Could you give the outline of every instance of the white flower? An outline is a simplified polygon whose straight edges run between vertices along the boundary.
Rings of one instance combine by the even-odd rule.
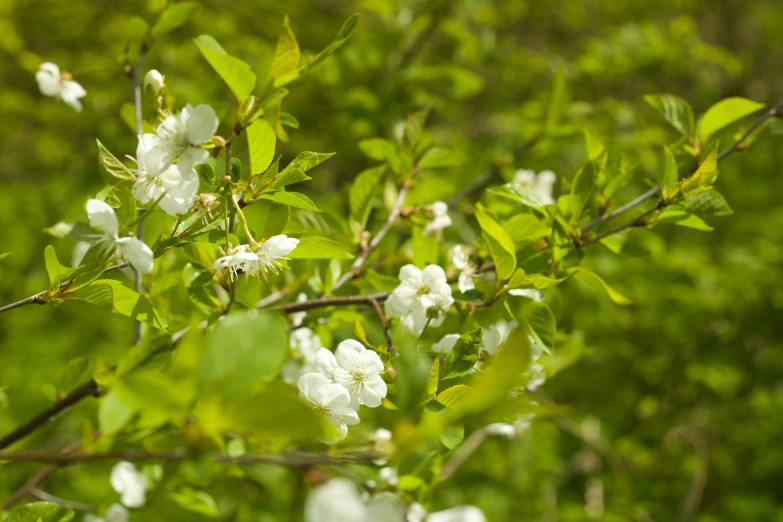
[[[516,171],[513,181],[522,185],[533,193],[545,205],[554,204],[553,194],[553,187],[556,180],[556,175],[550,170],[543,171],[536,175],[534,171],[526,169],[521,169]]]
[[[120,504],[115,503],[109,506],[105,513],[105,517],[99,517],[92,514],[86,514],[83,519],[83,522],[128,522],[129,516],[128,510]]]
[[[396,468],[390,467],[384,467],[379,470],[379,479],[391,486],[395,486],[398,484],[399,478],[398,472]]]
[[[427,522],[486,522],[486,518],[481,510],[474,506],[458,506],[453,508],[446,510],[430,514],[427,518]]]
[[[430,208],[432,215],[432,220],[428,222],[423,233],[426,235],[430,235],[437,231],[444,229],[452,225],[452,221],[448,213],[448,206],[445,202],[437,201],[430,206]]]
[[[500,320],[486,329],[484,331],[482,335],[482,347],[488,354],[493,355],[497,352],[500,346],[505,342],[509,335],[518,325],[515,321],[508,321]]]
[[[423,271],[410,264],[402,267],[399,274],[400,284],[385,303],[385,309],[387,316],[400,318],[404,327],[413,333],[420,334],[427,323],[434,327],[440,326],[445,319],[445,314],[454,302],[445,273],[442,268],[436,265],[428,265]]]
[[[100,228],[103,232],[97,238],[98,243],[111,250],[119,257],[129,263],[143,274],[147,274],[152,271],[154,254],[148,246],[135,237],[118,237],[119,225],[115,211],[111,206],[101,200],[91,199],[87,201],[86,209],[91,226]]]
[[[535,301],[540,302],[542,301],[542,295],[540,291],[535,289],[520,289],[511,289],[508,291],[509,295],[527,297]]]
[[[219,197],[217,194],[209,193],[201,193],[195,199],[194,206],[195,212],[201,216],[204,223],[207,224],[209,219],[213,219],[212,211],[218,207],[219,203]],[[221,221],[223,224],[223,229],[225,229],[225,222]]]
[[[367,522],[367,509],[361,496],[352,483],[344,479],[332,479],[325,483],[315,487],[310,494],[305,505],[305,522]]]
[[[526,385],[526,389],[530,391],[535,391],[542,385],[546,382],[547,376],[542,365],[535,363],[530,365],[528,372],[528,381]]]
[[[160,158],[150,152],[156,147],[159,140],[154,135],[146,134],[140,137],[137,149],[137,159],[136,180],[133,186],[133,196],[142,203],[154,202],[161,198],[159,205],[162,210],[170,215],[185,214],[193,206],[199,186],[199,177],[193,168],[185,169],[182,164],[173,165],[163,168]]]
[[[436,343],[432,345],[432,351],[434,352],[447,354],[451,352],[458,339],[460,338],[460,334],[448,334],[443,337]]]
[[[512,424],[506,423],[494,423],[485,427],[485,430],[489,435],[500,436],[510,439],[513,439],[516,435],[516,426]]]
[[[335,354],[323,347],[315,357],[315,365],[321,373],[333,381],[343,386],[349,392],[351,400],[349,406],[356,409],[361,403],[373,408],[380,406],[382,399],[387,395],[387,387],[380,374],[384,369],[383,363],[377,353],[367,349],[357,341],[348,339],[338,345]]]
[[[126,506],[132,508],[138,508],[144,505],[146,501],[146,495],[147,485],[145,476],[136,470],[135,466],[132,463],[123,461],[115,465],[111,472],[110,478],[110,482],[114,490],[121,495],[121,502]]]
[[[165,86],[165,77],[158,71],[152,68],[145,76],[143,84],[145,91],[149,86],[153,91],[156,97]]]
[[[299,327],[307,316],[307,311],[298,311],[300,312],[295,312],[290,315],[291,320],[294,327]],[[296,302],[299,303],[307,301],[307,296],[304,292],[300,292],[297,297]]]
[[[297,384],[301,398],[306,402],[336,428],[337,432],[334,437],[321,440],[327,444],[334,443],[345,438],[348,430],[347,426],[358,424],[360,420],[355,410],[349,407],[350,397],[348,392],[343,386],[333,383],[324,375],[315,372],[302,375]]]
[[[281,372],[284,381],[292,384],[296,382],[303,374],[318,371],[314,364],[315,357],[322,345],[320,337],[310,329],[305,327],[301,327],[292,331],[289,340],[290,347],[294,354],[294,358],[287,361]]]
[[[219,123],[216,113],[210,106],[204,104],[194,107],[189,104],[178,114],[169,114],[157,128],[157,136],[159,140],[150,152],[156,161],[160,161],[166,168],[176,160],[182,170],[189,170],[195,165],[205,162],[209,156],[208,151],[198,146],[210,139],[216,131]]]
[[[249,276],[264,277],[269,271],[277,275],[284,265],[278,260],[283,259],[294,250],[299,243],[299,239],[289,238],[285,235],[276,235],[264,242],[254,253],[249,245],[241,245],[227,250],[227,255],[216,260],[212,267],[218,269],[228,269],[231,275],[232,280],[236,278],[237,271],[241,270]]]
[[[463,294],[470,290],[476,289],[473,280],[473,279],[477,273],[477,267],[470,262],[467,254],[464,248],[458,245],[452,248],[451,253],[451,262],[454,267],[461,271],[458,280],[458,288]]]
[[[408,508],[406,514],[406,522],[423,522],[428,513],[426,509],[422,505],[418,503],[412,503]]]
[[[403,507],[394,495],[387,493],[375,495],[369,502],[367,506],[367,514],[365,520],[373,522],[403,522]]]
[[[82,105],[79,99],[86,95],[85,89],[79,84],[71,79],[70,74],[61,72],[58,66],[52,63],[47,62],[41,64],[39,69],[36,73],[36,79],[40,90],[44,95],[60,99],[78,112],[82,111]]]

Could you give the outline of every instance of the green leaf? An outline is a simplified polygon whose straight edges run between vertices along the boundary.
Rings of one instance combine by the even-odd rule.
[[[319,53],[310,59],[306,66],[301,68],[302,70],[306,71],[321,62],[340,48],[352,35],[356,28],[360,17],[359,14],[354,14],[347,19],[342,26],[332,43],[331,43]]]
[[[224,317],[207,338],[202,358],[199,380],[202,390],[221,390],[226,396],[236,394],[248,389],[258,380],[269,380],[276,375],[286,358],[289,350],[286,329],[282,315],[261,312],[256,317],[249,317],[245,311]]]
[[[277,139],[275,132],[266,120],[258,120],[247,128],[247,143],[250,156],[250,172],[255,175],[263,172],[271,165],[275,155],[275,143]]]
[[[49,277],[50,285],[52,287],[57,283],[73,274],[76,270],[76,268],[67,267],[60,264],[53,246],[49,244],[46,248],[44,253],[46,269]]]
[[[465,433],[465,426],[461,424],[459,425],[447,426],[440,435],[439,440],[444,446],[450,450],[454,449],[461,444],[464,439]]]
[[[699,131],[702,139],[706,141],[709,137],[718,131],[735,122],[762,109],[766,105],[745,98],[737,97],[731,97],[721,101],[709,108],[702,117],[699,123]]]
[[[439,382],[440,368],[440,358],[436,358],[433,363],[428,378],[426,394],[430,396],[435,395],[437,392]]]
[[[153,32],[158,35],[161,35],[171,31],[183,25],[189,21],[198,5],[192,2],[182,2],[171,5],[164,10],[153,27]]]
[[[582,215],[589,201],[594,197],[596,178],[600,167],[597,161],[588,161],[576,174],[571,185],[572,209],[575,220],[578,220]]]
[[[273,79],[275,87],[279,87],[291,82],[298,77],[297,69],[299,64],[300,56],[300,50],[294,33],[290,26],[289,18],[285,16],[283,26],[283,32],[279,38],[277,45],[270,72],[270,77]]]
[[[717,162],[717,146],[708,155],[698,168],[694,174],[680,182],[681,191],[685,193],[698,188],[708,186],[714,183],[717,178],[718,173]]]
[[[556,334],[556,321],[553,314],[547,304],[522,296],[514,298],[513,296],[508,299],[518,299],[523,302],[519,313],[516,317],[519,321],[523,321],[528,326],[530,335],[533,337],[537,344],[543,347],[547,353],[552,353],[554,349],[555,338]]]
[[[118,220],[121,225],[125,225],[134,221],[138,215],[138,210],[135,197],[132,192],[134,181],[123,181],[109,187],[105,197],[105,202],[114,208],[117,215]]]
[[[306,172],[311,169],[327,160],[337,153],[321,153],[306,151],[298,154],[294,160],[286,166],[283,172],[290,169],[297,169]]]
[[[99,169],[103,179],[108,185],[115,185],[122,181],[135,181],[135,177],[125,165],[124,165],[102,145],[100,141],[96,140],[98,147],[98,155]]]
[[[673,208],[666,208],[660,212],[657,222],[662,223],[669,223],[702,231],[712,231],[714,229],[697,216],[686,211]]]
[[[31,502],[33,503],[22,504],[17,506],[11,510],[4,522],[67,522],[73,519],[75,515],[73,511],[65,509],[57,504],[49,502]]]
[[[676,159],[672,151],[667,146],[663,146],[663,151],[662,168],[661,183],[663,187],[670,188],[674,187],[679,182],[679,171]]]
[[[204,164],[195,165],[194,167],[202,183],[206,185],[215,185],[217,182],[215,173],[212,167],[209,163],[202,163]]]
[[[98,424],[102,434],[109,435],[120,431],[131,419],[134,413],[133,409],[123,403],[115,392],[110,392],[101,399],[98,414]]]
[[[239,101],[240,100],[251,94],[256,84],[256,76],[252,71],[250,66],[245,62],[227,54],[223,48],[212,36],[204,34],[193,40],[204,57],[230,88]]]
[[[221,516],[215,501],[207,492],[193,489],[189,487],[184,487],[176,491],[168,494],[169,498],[177,504],[183,509],[197,513],[206,516],[216,518]]]
[[[119,281],[105,279],[96,281],[72,294],[82,300],[108,309],[114,312],[145,323],[155,328],[165,331],[167,330],[167,323],[163,312],[154,308],[147,298],[139,294]]]
[[[505,230],[492,219],[481,204],[477,202],[474,212],[488,242],[498,276],[501,280],[509,278],[512,274],[516,266],[516,262],[514,241],[508,235]]]
[[[317,236],[308,236],[300,238],[299,244],[289,255],[289,259],[351,259],[355,256],[346,251],[337,243],[329,238]]]
[[[320,211],[312,201],[306,195],[296,192],[291,192],[275,191],[273,192],[267,192],[261,195],[259,199],[265,199],[286,205],[305,210],[320,212]]]
[[[477,362],[482,340],[483,329],[479,328],[470,332],[463,334],[456,342],[452,350],[447,356],[440,366],[441,381],[462,376],[473,368]]]
[[[605,150],[605,146],[586,129],[585,128],[584,135],[585,143],[588,161],[593,161],[599,158]]]
[[[689,137],[693,136],[695,125],[692,107],[684,100],[678,96],[667,94],[659,95],[647,95],[643,99],[652,107],[668,122],[684,136]]]
[[[9,256],[11,254],[9,253],[0,253],[0,260],[2,260]]]
[[[538,241],[549,235],[549,228],[532,214],[519,214],[512,217],[502,225],[503,228],[511,239],[516,243],[530,243]]]
[[[600,293],[605,293],[614,303],[621,305],[628,305],[632,303],[632,301],[612,288],[599,276],[587,268],[580,267],[574,275],[574,278]]]
[[[452,409],[458,409],[458,404],[473,391],[469,386],[463,385],[456,385],[449,388],[437,395],[436,400],[442,405]]]
[[[553,278],[540,274],[526,274],[522,268],[516,270],[508,282],[508,288],[517,288],[523,286],[532,286],[537,289],[545,289],[559,284],[567,279],[569,277],[559,278]]]
[[[350,215],[351,219],[357,223],[358,232],[364,230],[372,207],[372,203],[375,196],[380,188],[382,180],[386,170],[385,164],[362,171],[357,176],[349,191],[349,197]]]
[[[366,155],[372,159],[387,162],[392,170],[397,173],[408,173],[412,168],[410,160],[404,152],[399,147],[397,143],[381,138],[371,138],[359,142],[359,149]]]
[[[487,189],[488,192],[514,201],[529,207],[539,209],[544,207],[543,202],[526,187],[519,183],[514,182],[510,182],[498,187],[494,187]]]
[[[695,191],[685,194],[686,208],[688,212],[695,214],[721,216],[734,214],[726,199],[720,193],[710,187],[709,189]]]
[[[232,182],[236,183],[240,182],[242,171],[241,159],[233,157],[230,161],[230,177]]]
[[[451,149],[436,146],[431,148],[425,152],[418,162],[418,166],[423,169],[430,168],[443,168],[459,166],[464,162],[464,156],[460,153]]]

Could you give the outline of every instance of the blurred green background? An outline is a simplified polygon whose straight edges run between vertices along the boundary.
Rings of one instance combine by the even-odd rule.
[[[287,161],[301,150],[338,151],[304,190],[320,207],[344,208],[349,181],[371,163],[355,146],[360,139],[391,135],[409,112],[431,106],[428,127],[439,144],[464,151],[469,160],[456,174],[422,181],[420,191],[448,200],[495,164],[494,184],[517,168],[550,169],[568,180],[585,160],[583,129],[637,161],[636,180],[617,199],[622,203],[648,188],[661,145],[674,141],[677,135],[641,100],[644,94],[667,92],[686,98],[699,113],[726,96],[742,96],[772,104],[783,97],[783,11],[778,0],[528,1],[257,0],[237,2],[203,1],[191,22],[154,44],[146,65],[161,71],[178,103],[210,103],[222,117],[233,105],[231,93],[203,60],[191,39],[208,32],[265,78],[284,14],[289,16],[303,51],[323,49],[351,13],[361,12],[360,26],[351,41],[294,89],[285,107],[301,121],[289,143],[277,145]],[[722,162],[717,185],[736,213],[713,221],[714,233],[664,226],[642,234],[650,256],[620,259],[598,245],[589,251],[587,263],[635,303],[624,309],[571,283],[545,293],[566,333],[578,360],[546,383],[543,392],[570,412],[569,419],[539,421],[518,441],[489,440],[455,476],[455,487],[439,491],[441,504],[473,503],[483,508],[489,520],[783,521],[783,215],[780,141],[768,141]],[[87,198],[103,187],[96,160],[96,137],[118,156],[135,153],[135,135],[121,117],[122,106],[132,101],[132,86],[122,68],[126,44],[139,41],[129,16],[154,20],[163,1],[0,0],[0,115],[0,252],[12,253],[0,263],[0,305],[26,297],[48,286],[42,251],[50,243],[65,255],[72,245],[46,236],[42,229],[64,219],[79,218]],[[111,363],[131,344],[133,322],[82,302],[43,307],[31,306],[0,315],[0,432],[7,431],[71,387],[67,363],[78,356]],[[58,63],[88,90],[82,113],[39,93],[33,74],[42,60]],[[60,449],[94,422],[95,406],[89,400],[28,442]],[[0,499],[14,491],[38,467],[22,464],[0,473]],[[557,103],[558,123],[531,147],[521,146],[540,132],[552,100]],[[64,469],[73,486],[91,481],[85,473]],[[233,115],[221,122],[220,134],[227,135]],[[105,490],[105,468],[94,486]],[[470,195],[457,208],[470,212]],[[235,153],[247,156],[243,142]]]

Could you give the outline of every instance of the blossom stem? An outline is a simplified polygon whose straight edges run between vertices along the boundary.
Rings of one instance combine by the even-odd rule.
[[[232,197],[231,199],[238,215],[243,225],[246,235],[247,235],[251,245],[256,245],[258,244],[253,237],[249,229],[248,224],[244,215],[241,208],[236,200]]]

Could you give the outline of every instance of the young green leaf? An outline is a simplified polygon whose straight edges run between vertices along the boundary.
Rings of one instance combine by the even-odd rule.
[[[690,192],[685,195],[686,209],[693,214],[721,216],[733,214],[733,211],[723,196],[714,189],[708,188],[708,189]]]
[[[671,150],[666,145],[663,148],[661,183],[664,187],[670,189],[678,183],[679,179],[679,172],[677,162],[675,157]]]
[[[454,378],[462,376],[473,368],[478,359],[479,351],[481,346],[483,329],[479,328],[470,332],[461,335],[450,352],[440,366],[440,375],[442,380]]]
[[[524,322],[529,327],[529,332],[539,346],[542,346],[547,353],[553,353],[556,333],[556,321],[553,314],[550,309],[545,303],[537,301],[527,297],[512,297],[509,299],[517,299],[523,302],[518,313],[514,315],[520,322]]]
[[[279,38],[272,64],[270,74],[276,88],[291,82],[298,77],[297,69],[299,64],[300,56],[300,49],[294,33],[290,26],[288,17],[284,17],[283,32]]]
[[[702,139],[706,141],[710,136],[729,125],[733,124],[741,119],[762,109],[765,104],[739,97],[731,97],[721,101],[709,108],[702,117],[699,123],[699,131]]]
[[[494,187],[487,189],[487,192],[506,198],[532,208],[540,209],[544,207],[544,205],[540,198],[534,194],[526,187],[519,183],[514,182],[510,182],[498,187]]]
[[[364,230],[368,218],[372,207],[372,201],[380,188],[383,177],[386,171],[386,165],[379,166],[365,170],[358,174],[350,189],[349,194],[350,215],[352,220],[358,224],[359,231]]]
[[[718,176],[717,157],[717,148],[713,148],[712,150],[698,168],[694,174],[680,182],[681,191],[685,193],[698,188],[708,186],[715,182]]]
[[[74,517],[76,513],[55,503],[51,502],[34,502],[19,505],[13,508],[3,522],[70,522]]]
[[[657,222],[662,223],[669,223],[697,230],[710,232],[715,229],[710,226],[699,217],[689,212],[672,207],[662,210],[658,217]]]
[[[295,249],[288,255],[289,259],[352,259],[354,255],[346,251],[336,242],[329,238],[317,236],[306,236],[301,238],[299,243]]]
[[[60,264],[53,246],[49,244],[46,248],[44,253],[46,269],[49,277],[50,285],[53,286],[57,283],[73,274],[76,270],[76,268],[67,267]]]
[[[436,400],[442,405],[452,409],[459,409],[458,406],[461,401],[473,391],[469,386],[459,384],[446,389],[437,395]]]
[[[574,220],[577,222],[582,215],[589,201],[594,197],[596,180],[600,166],[597,161],[589,161],[576,173],[571,186],[571,206]]]
[[[643,99],[652,107],[668,122],[684,136],[689,137],[693,136],[695,127],[693,111],[690,105],[684,100],[678,96],[667,94],[659,95],[647,95]]]
[[[477,202],[474,212],[488,242],[498,276],[501,280],[509,278],[512,274],[516,266],[516,261],[514,241],[509,236],[503,228],[489,215],[481,204]]]
[[[85,301],[108,309],[115,313],[120,314],[145,323],[157,329],[167,331],[167,322],[164,314],[161,310],[154,308],[147,298],[118,281],[105,279],[96,281],[72,294],[76,297]]]
[[[163,11],[153,27],[153,32],[157,35],[161,35],[169,32],[183,25],[189,21],[198,5],[192,2],[181,2],[169,6]]]
[[[319,53],[311,58],[307,64],[299,69],[305,72],[325,59],[336,51],[351,37],[357,26],[360,16],[359,14],[354,14],[347,19],[342,26],[332,43],[331,43]]]
[[[337,153],[321,153],[306,151],[298,154],[294,160],[286,166],[284,170],[293,169],[298,169],[304,172],[306,172],[311,169],[327,160]]]
[[[532,214],[518,214],[506,221],[502,226],[510,238],[516,243],[532,243],[541,240],[549,234],[549,228]]]
[[[256,84],[256,76],[252,71],[250,66],[245,62],[227,54],[223,48],[212,36],[204,34],[193,40],[204,57],[230,88],[239,101],[251,94]]]
[[[632,301],[612,288],[599,276],[587,268],[580,267],[574,275],[575,279],[595,290],[608,296],[614,303],[621,305],[628,305],[632,303]]]
[[[296,192],[273,191],[262,194],[258,199],[265,199],[300,209],[321,212],[312,201],[312,200],[303,194]]]
[[[105,182],[109,185],[115,185],[122,181],[135,181],[135,177],[125,165],[124,165],[102,145],[100,141],[96,140],[98,147],[98,152],[99,170]]]
[[[459,166],[464,162],[464,156],[460,153],[451,149],[436,146],[431,148],[425,152],[418,162],[418,166],[423,169],[430,168],[443,168]]]

